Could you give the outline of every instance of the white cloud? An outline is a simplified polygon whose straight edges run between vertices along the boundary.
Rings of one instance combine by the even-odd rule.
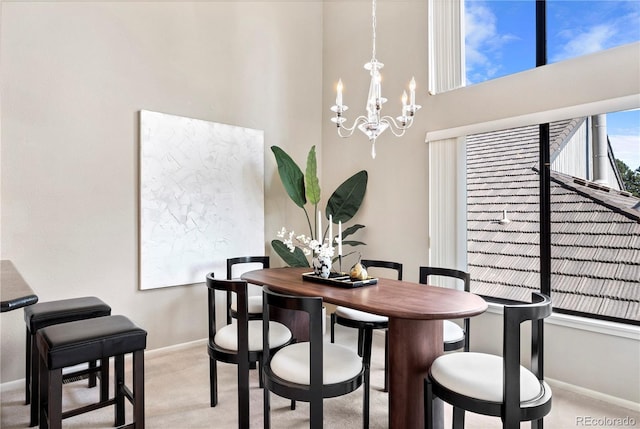
[[[551,15],[550,27],[555,34],[550,34],[553,40],[548,44],[552,52],[551,57],[554,62],[587,54],[640,40],[640,3],[636,0],[618,0],[616,1],[596,1],[589,3],[587,8],[579,3],[564,2],[565,7],[559,7],[553,8],[557,13]]]
[[[552,59],[553,63],[564,59],[571,58],[603,50],[610,46],[610,41],[616,36],[617,32],[615,28],[611,25],[605,24],[599,24],[594,26],[576,34],[572,31],[564,31],[561,35],[569,40]]]
[[[470,83],[486,80],[496,75],[501,68],[501,48],[509,41],[515,39],[514,35],[498,33],[497,18],[493,12],[483,1],[465,2],[465,53],[467,73]]]
[[[635,171],[640,165],[640,135],[609,135],[609,139],[612,147],[615,158],[624,162],[630,169]]]

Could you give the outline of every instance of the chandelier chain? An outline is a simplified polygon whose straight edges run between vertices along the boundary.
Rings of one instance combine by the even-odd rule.
[[[376,0],[372,0],[372,59],[376,61],[376,23],[377,25],[376,18]]]

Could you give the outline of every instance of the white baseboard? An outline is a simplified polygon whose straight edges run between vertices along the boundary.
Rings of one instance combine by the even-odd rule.
[[[185,343],[182,343],[151,350],[146,350],[145,355],[151,355],[170,352],[173,351],[180,350],[197,345],[206,345],[208,339],[204,338]],[[14,380],[0,384],[0,393],[2,393],[17,389],[24,389],[25,378]],[[81,367],[86,367],[86,364],[80,364],[75,366],[65,368],[64,372],[72,371]],[[130,356],[125,357],[130,359]]]
[[[191,347],[195,345],[206,345],[209,338],[200,339],[184,343],[177,344],[159,348],[145,351],[145,354],[150,355],[161,353],[163,353],[180,350]]]
[[[25,380],[24,378],[20,379],[7,382],[0,384],[0,393],[4,393],[8,391],[17,390],[15,389],[20,389],[24,390],[24,386]]]
[[[626,408],[636,412],[640,412],[640,403],[635,402],[599,392],[579,386],[571,384],[550,378],[546,377],[544,378],[552,388],[557,387],[557,388],[569,391],[616,406]]]

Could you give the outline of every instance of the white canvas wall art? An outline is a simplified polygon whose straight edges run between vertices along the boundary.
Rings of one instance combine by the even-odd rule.
[[[214,271],[216,278],[226,278],[226,258],[239,256],[264,254],[264,154],[263,131],[160,113],[142,110],[140,116],[140,290],[205,282],[206,273]]]

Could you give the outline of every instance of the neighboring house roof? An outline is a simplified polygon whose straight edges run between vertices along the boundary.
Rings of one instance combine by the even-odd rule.
[[[467,136],[468,263],[474,293],[522,301],[529,300],[531,290],[539,290],[539,181],[538,168],[539,148],[538,125]],[[640,320],[640,200],[626,192],[614,190],[571,176],[552,171],[551,182],[552,299],[555,307],[620,319]],[[550,147],[554,150],[562,147],[562,140],[573,134],[571,129],[581,124],[580,120],[556,122],[550,125]],[[501,222],[505,210],[508,222]]]

